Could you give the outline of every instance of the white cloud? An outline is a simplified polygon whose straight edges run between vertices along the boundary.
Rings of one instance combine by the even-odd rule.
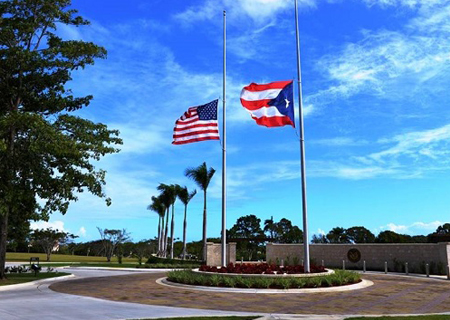
[[[309,101],[321,107],[341,98],[347,98],[361,93],[375,96],[392,101],[399,101],[410,98],[413,103],[402,114],[402,116],[415,111],[417,107],[426,107],[434,102],[434,98],[426,99],[431,95],[440,93],[442,95],[443,85],[435,85],[442,79],[449,79],[450,45],[448,41],[450,34],[450,10],[449,1],[396,1],[365,1],[374,4],[420,6],[414,18],[409,20],[402,28],[395,30],[382,29],[374,31],[361,30],[361,40],[344,44],[341,49],[333,50],[331,54],[326,55],[320,58],[317,63],[318,70],[322,72],[327,82],[327,87],[307,96]],[[419,3],[429,3],[429,5],[423,5]]]
[[[381,230],[387,230],[403,234],[426,234],[434,232],[439,226],[445,224],[440,221],[433,221],[431,222],[415,222],[409,225],[398,225],[394,223],[389,223],[385,226],[380,227]]]
[[[253,22],[260,23],[265,23],[270,20],[274,20],[277,14],[281,13],[287,10],[293,10],[293,2],[290,0],[219,0],[206,0],[201,5],[190,7],[184,11],[175,15],[175,19],[186,25],[191,25],[200,21],[219,19],[218,14],[223,12],[217,8],[224,8],[227,12],[228,19],[233,23],[245,23],[245,18],[250,18]],[[316,7],[317,0],[299,0],[299,8],[312,8]]]
[[[325,139],[313,140],[312,139],[311,144],[315,144],[320,145],[337,147],[350,146],[361,146],[366,145],[369,143],[365,140],[356,140],[352,138],[348,137],[337,137],[333,138]]]
[[[48,222],[44,221],[31,222],[30,225],[31,230],[44,229],[50,228],[56,230],[67,232],[68,231],[64,229],[64,222],[59,220],[55,220],[57,221]]]
[[[312,160],[307,162],[307,174],[311,177],[332,177],[336,178],[354,180],[369,179],[383,177],[400,177],[405,178],[407,174],[400,170],[395,168],[379,166],[372,166],[346,160],[349,163],[345,163],[345,160],[340,160],[343,162],[335,161],[324,161]]]
[[[402,156],[408,156],[417,158],[422,155],[428,158],[445,160],[450,151],[447,149],[450,144],[450,124],[439,128],[421,131],[411,132],[398,135],[390,139],[381,139],[379,143],[394,143],[396,144],[392,147],[383,151],[374,153],[368,156],[368,157],[377,161],[382,161],[386,158],[390,159]]]
[[[426,8],[444,4],[448,3],[448,1],[446,0],[361,0],[365,3],[370,7],[376,5],[378,5],[382,7],[395,6],[403,6],[411,8],[419,8],[424,7]]]
[[[82,226],[78,231],[77,235],[82,236],[80,237],[85,237],[87,232],[84,226]]]

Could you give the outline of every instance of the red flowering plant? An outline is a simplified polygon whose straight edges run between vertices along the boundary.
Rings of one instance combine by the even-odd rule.
[[[274,264],[260,263],[238,263],[234,264],[230,263],[225,267],[217,268],[219,267],[211,266],[202,265],[199,269],[199,271],[222,273],[247,274],[300,274],[304,273],[304,265],[284,266],[279,266]],[[311,273],[318,273],[326,271],[324,267],[322,266],[311,265],[310,268]]]

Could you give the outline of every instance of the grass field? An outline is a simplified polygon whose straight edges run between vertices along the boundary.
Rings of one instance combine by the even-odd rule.
[[[347,318],[344,320],[450,320],[450,315],[426,315],[422,316],[396,316],[388,317],[390,316],[376,317],[359,317]]]
[[[64,273],[60,272],[56,273],[53,272],[49,273],[45,272],[41,272],[36,276],[32,273],[11,274],[7,274],[7,279],[1,280],[0,281],[0,286],[1,286],[24,283],[32,281],[40,280],[50,278],[58,277],[62,276],[69,275],[69,273]]]
[[[106,257],[88,256],[67,255],[59,254],[52,254],[50,262],[65,262],[88,263],[103,263],[107,264]],[[9,262],[29,262],[31,257],[39,257],[40,262],[46,262],[46,254],[40,253],[22,253],[6,252],[6,260]],[[134,263],[133,267],[137,264],[137,259],[133,258],[123,258],[123,263],[126,264]],[[118,258],[114,257],[111,259],[111,263],[117,263],[117,259]]]

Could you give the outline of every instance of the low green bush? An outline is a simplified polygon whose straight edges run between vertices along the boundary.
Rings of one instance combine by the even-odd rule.
[[[173,282],[193,285],[234,287],[243,288],[271,288],[278,289],[301,288],[312,288],[337,286],[352,284],[362,281],[359,274],[351,271],[336,270],[334,274],[314,277],[291,277],[287,276],[277,277],[263,277],[253,276],[255,277],[227,276],[224,274],[212,274],[214,275],[196,273],[189,270],[174,270],[167,273],[168,280]]]
[[[201,261],[191,260],[186,260],[174,259],[151,256],[147,261],[146,264],[156,264],[175,265],[195,265],[196,268],[200,266],[201,265]]]

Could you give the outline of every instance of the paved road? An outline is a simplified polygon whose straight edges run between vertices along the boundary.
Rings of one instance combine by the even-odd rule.
[[[87,297],[64,294],[52,291],[48,287],[53,281],[11,289],[6,291],[0,291],[0,320],[7,320],[41,319],[64,320],[89,320],[91,319],[100,320],[142,318],[171,317],[181,316],[232,315],[241,315],[246,313],[223,311],[200,310],[184,308],[144,305],[134,303],[116,302]],[[132,272],[122,271],[86,270],[72,268],[64,271],[72,273],[78,278],[95,277],[101,277],[128,274]]]
[[[61,320],[102,320],[152,318],[189,316],[230,315],[242,315],[254,313],[187,308],[111,301],[102,299],[56,292],[49,289],[49,285],[62,280],[56,278],[50,281],[7,289],[3,287],[0,291],[0,320],[44,319]],[[76,278],[81,279],[92,277],[102,277],[126,275],[138,272],[156,273],[162,270],[149,270],[111,271],[76,268],[64,269],[74,274]],[[270,314],[258,313],[268,319],[286,319],[333,320],[341,320],[347,317],[341,311],[339,315],[331,315],[335,312],[330,312],[330,315],[323,315],[317,316],[313,314],[306,315],[284,314]],[[241,296],[241,304],[252,304],[257,307],[247,311],[254,312],[266,305],[252,302],[249,296]],[[447,283],[445,293],[437,292],[438,298],[433,300],[433,304],[445,303],[446,299],[450,296]],[[418,297],[409,296],[413,293],[408,288],[408,301],[412,304],[421,305],[424,296]],[[392,293],[378,292],[379,298],[383,300],[384,305],[389,302],[385,299],[393,298]],[[160,299],[172,299],[176,296],[172,290],[170,296],[160,296]],[[153,291],[148,286],[144,293],[150,297]],[[420,288],[428,288],[431,283],[423,283]],[[105,282],[98,279],[92,282],[100,285]],[[401,293],[393,293],[397,299],[404,290],[400,288]],[[332,305],[337,298],[330,300]],[[296,304],[301,303],[297,298]],[[126,286],[128,284],[124,283],[120,285]],[[336,305],[341,307],[341,302]],[[158,276],[154,274],[150,278]],[[234,307],[228,310],[236,310]],[[361,293],[355,292],[356,296]],[[315,304],[320,303],[315,300]]]

